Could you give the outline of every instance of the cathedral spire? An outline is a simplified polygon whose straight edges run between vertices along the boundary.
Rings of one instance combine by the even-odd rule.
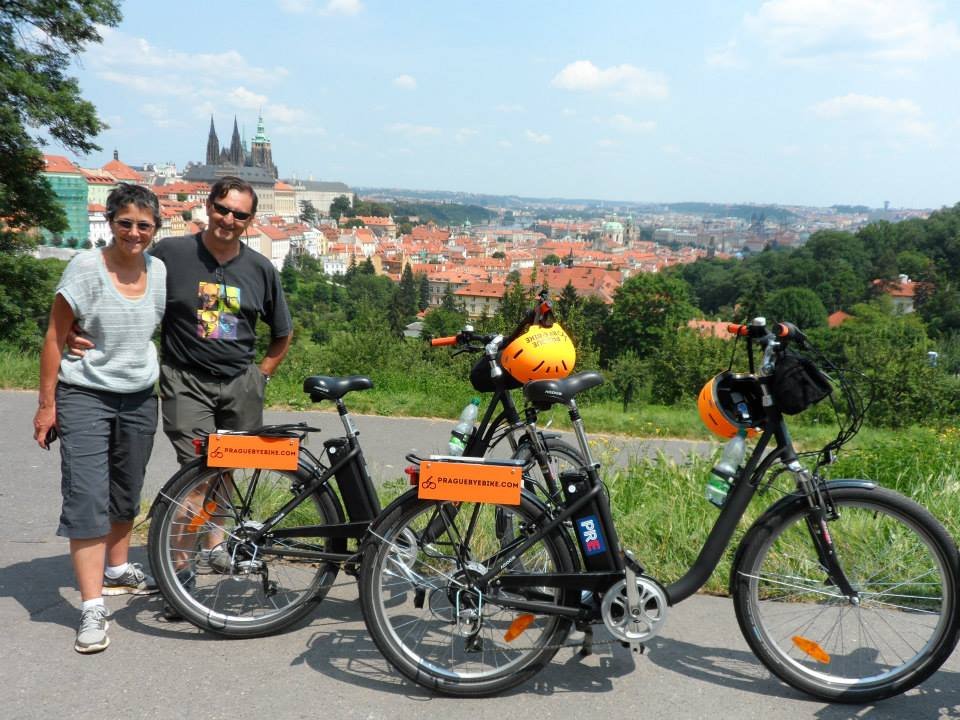
[[[210,127],[206,153],[206,165],[218,165],[220,157],[220,146],[215,129],[213,116],[211,115]]]
[[[231,143],[229,152],[230,156],[230,161],[233,165],[240,166],[244,166],[244,154],[241,142],[237,119],[235,115]]]

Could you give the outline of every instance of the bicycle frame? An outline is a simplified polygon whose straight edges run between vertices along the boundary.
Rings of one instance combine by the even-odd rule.
[[[481,592],[492,583],[498,589],[515,592],[527,588],[545,587],[603,592],[624,576],[625,564],[608,499],[603,491],[603,485],[589,451],[583,425],[574,400],[568,405],[576,436],[588,462],[585,471],[589,483],[587,491],[573,502],[562,505],[557,513],[544,508],[545,521],[534,533],[506,544],[493,556],[480,562],[487,571],[474,576],[467,570],[466,575]],[[796,476],[798,490],[807,496],[811,511],[807,521],[813,543],[826,570],[837,587],[850,598],[857,597],[836,558],[825,523],[830,511],[818,484],[799,464],[785,420],[780,412],[772,408],[765,428],[745,466],[735,477],[731,491],[696,559],[684,576],[663,589],[671,606],[693,595],[707,582],[728,547],[736,527],[772,465],[779,460]],[[503,573],[506,567],[560,525],[573,518],[592,501],[596,501],[600,531],[613,552],[614,561],[608,567],[592,572],[560,573]],[[591,618],[593,610],[585,607],[571,607],[500,596],[497,602],[506,607],[552,614],[585,620]],[[582,544],[578,542],[581,561],[587,560]],[[777,444],[773,450],[765,452],[772,439]]]

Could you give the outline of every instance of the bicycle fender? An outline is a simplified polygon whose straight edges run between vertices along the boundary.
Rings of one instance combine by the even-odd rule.
[[[732,595],[734,581],[736,577],[736,570],[739,566],[743,550],[748,544],[748,540],[757,532],[766,525],[769,520],[795,505],[802,509],[807,506],[806,496],[798,493],[794,493],[782,497],[765,510],[761,516],[755,520],[744,535],[737,547],[731,567],[729,582],[729,590]],[[858,479],[837,479],[825,483],[827,491],[846,488],[860,488],[870,490],[877,488],[879,484],[871,480]]]
[[[161,488],[153,499],[150,507],[146,515],[146,519],[152,519],[153,514],[159,499],[164,496],[168,495],[170,488],[184,476],[187,472],[194,472],[205,465],[205,458],[199,457],[180,468],[175,474],[171,476]]]

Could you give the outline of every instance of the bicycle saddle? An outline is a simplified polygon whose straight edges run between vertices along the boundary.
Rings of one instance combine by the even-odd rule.
[[[547,406],[558,403],[566,404],[579,393],[597,386],[604,382],[604,378],[600,373],[593,371],[588,371],[575,374],[563,379],[553,379],[532,381],[526,384],[523,391],[526,398],[534,404]]]
[[[310,397],[312,401],[317,402],[324,400],[338,400],[351,391],[369,389],[373,387],[372,381],[368,376],[355,375],[345,377],[323,376],[312,376],[305,379],[303,385],[303,389]]]

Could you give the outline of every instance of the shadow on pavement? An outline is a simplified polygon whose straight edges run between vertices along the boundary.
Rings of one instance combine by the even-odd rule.
[[[700,681],[735,687],[741,691],[776,697],[786,697],[818,703],[824,702],[783,684],[767,670],[752,653],[728,648],[707,647],[670,639],[657,639],[647,654],[650,660],[663,669],[682,674]],[[861,704],[827,704],[811,715],[819,720],[844,720],[851,717],[860,720],[880,720],[884,718],[935,718],[939,720],[960,719],[960,673],[940,670],[920,685],[904,694],[875,703]]]

